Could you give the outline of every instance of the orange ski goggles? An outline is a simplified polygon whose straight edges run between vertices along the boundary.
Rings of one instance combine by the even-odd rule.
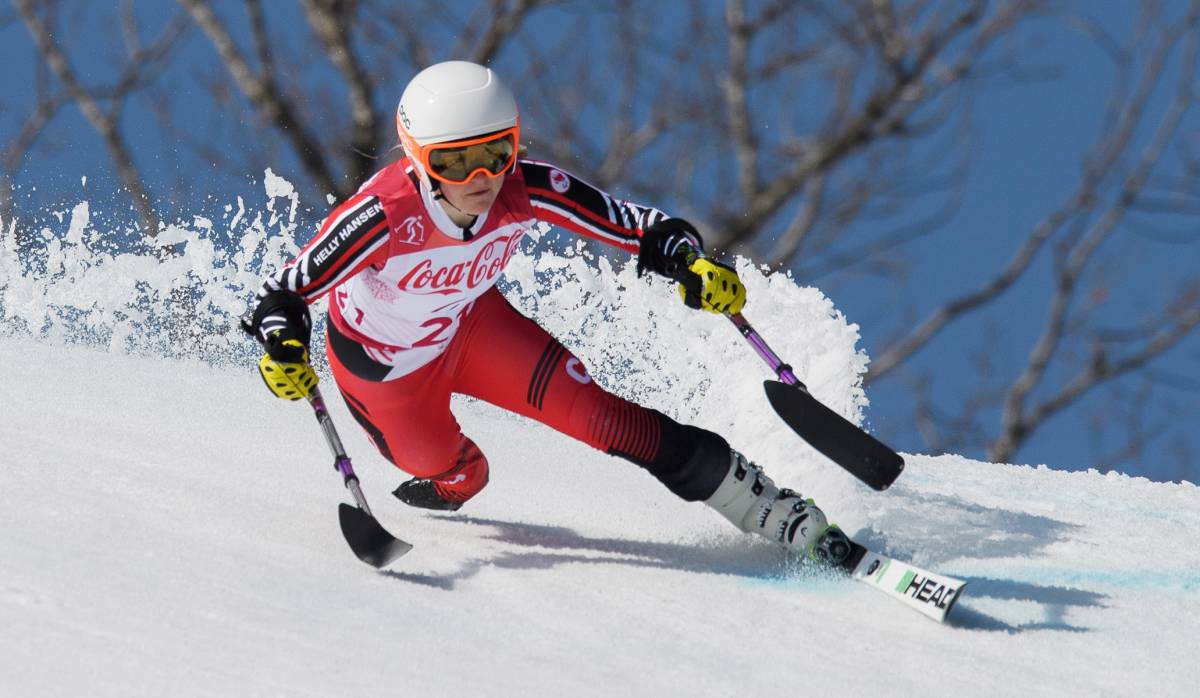
[[[473,138],[437,143],[421,147],[405,134],[409,151],[417,155],[424,170],[432,178],[451,184],[465,183],[480,172],[490,178],[498,177],[513,167],[517,158],[519,129],[519,124],[504,130]]]

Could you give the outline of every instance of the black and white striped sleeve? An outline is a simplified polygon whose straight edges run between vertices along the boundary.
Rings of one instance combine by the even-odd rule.
[[[255,329],[262,339],[274,331],[285,328],[296,321],[282,308],[288,304],[280,302],[280,312],[274,312],[270,305],[282,295],[299,296],[304,302],[310,304],[382,256],[386,256],[389,228],[382,205],[376,196],[360,194],[349,199],[333,211],[326,219],[317,235],[293,261],[277,270],[265,279],[256,296]]]
[[[520,160],[520,167],[534,212],[539,219],[617,246],[635,253],[639,251],[643,231],[667,216],[661,210],[617,199],[600,189],[548,163],[530,160]]]

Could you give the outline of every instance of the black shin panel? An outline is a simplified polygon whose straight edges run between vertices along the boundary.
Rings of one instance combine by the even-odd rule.
[[[712,496],[730,469],[730,446],[724,438],[714,433],[697,427],[681,424],[655,411],[661,430],[661,441],[656,454],[648,461],[616,449],[609,449],[610,453],[629,459],[647,470],[675,494],[686,501],[702,501]]]

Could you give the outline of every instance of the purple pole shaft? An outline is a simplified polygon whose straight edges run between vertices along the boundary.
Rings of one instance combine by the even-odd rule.
[[[371,512],[367,504],[350,460],[336,431],[319,389],[314,387],[313,391],[308,399],[323,430],[326,440],[335,459],[335,468],[343,477],[346,486],[350,491],[359,507],[370,516]]]
[[[805,387],[794,374],[791,367],[780,359],[771,349],[745,318],[741,313],[726,315],[739,331],[778,377],[783,383]]]

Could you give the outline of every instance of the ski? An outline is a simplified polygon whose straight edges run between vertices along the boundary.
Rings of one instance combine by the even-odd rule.
[[[873,551],[847,538],[852,552],[838,565],[854,579],[868,585],[927,617],[938,622],[944,622],[966,587],[965,581],[927,571],[916,566]]]
[[[764,388],[770,403],[782,420],[798,435],[815,449],[875,490],[883,490],[890,486],[903,470],[905,462],[899,454],[817,400],[794,374],[790,366],[783,362],[770,348],[744,317],[740,313],[727,316],[756,351],[778,376],[779,380],[764,381]]]

